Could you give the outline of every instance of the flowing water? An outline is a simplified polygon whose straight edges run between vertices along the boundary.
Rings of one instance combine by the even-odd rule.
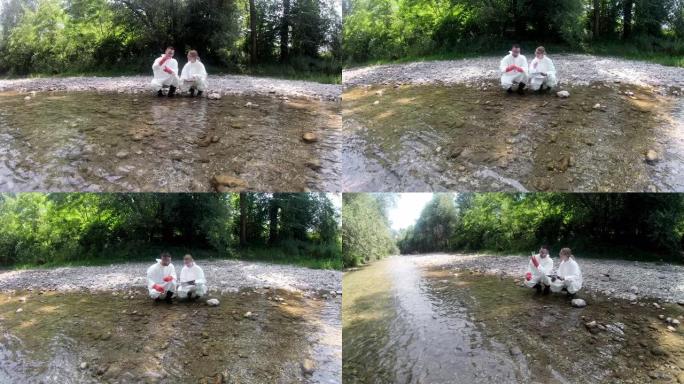
[[[684,191],[684,99],[661,96],[646,88],[598,83],[587,87],[569,87],[570,97],[564,100],[552,94],[519,96],[506,94],[493,84],[484,89],[465,86],[418,85],[355,87],[346,90],[343,96],[343,187],[349,191],[433,191],[458,189],[468,191]],[[656,152],[656,161],[646,162],[648,150]]]
[[[684,310],[676,305],[667,305],[661,311],[650,305],[640,306],[599,296],[584,296],[590,305],[582,309],[572,308],[565,295],[536,296],[530,289],[521,287],[509,279],[440,267],[424,268],[405,257],[393,257],[345,274],[343,306],[343,381],[349,383],[644,383],[655,377],[663,382],[684,380],[684,337],[681,330],[669,332],[658,314],[682,318]],[[585,324],[594,319],[598,326],[590,329]]]
[[[0,190],[7,191],[211,191],[213,176],[224,175],[238,178],[247,183],[246,189],[256,191],[339,191],[339,156],[341,120],[338,103],[291,98],[283,99],[266,96],[225,96],[220,100],[193,98],[157,98],[151,95],[141,95],[79,92],[67,93],[37,93],[30,101],[24,101],[24,95],[9,93],[0,94]],[[317,142],[304,142],[303,135],[310,132],[317,136]]]
[[[322,331],[318,325],[339,322],[339,311],[330,310],[330,306],[340,306],[339,300],[321,301],[288,291],[260,289],[216,296],[222,303],[217,307],[208,307],[202,302],[155,303],[147,299],[142,291],[136,292],[133,299],[125,295],[79,293],[21,292],[0,295],[0,382],[83,383],[176,383],[180,382],[205,383],[340,383],[340,362],[316,364],[314,376],[306,375],[301,367],[305,359],[320,360],[317,355],[330,356],[339,352],[340,343],[312,344],[312,339],[326,339],[327,331]],[[83,369],[79,366],[84,362],[89,365]]]

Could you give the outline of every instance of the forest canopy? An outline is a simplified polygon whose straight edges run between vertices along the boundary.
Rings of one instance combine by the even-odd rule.
[[[198,50],[201,58],[211,69],[234,72],[256,73],[269,69],[291,75],[299,73],[319,73],[339,76],[341,49],[341,16],[334,0],[0,0],[0,74],[21,75],[37,73],[50,75],[86,72],[123,72],[142,73],[150,72],[151,63],[169,45],[175,46],[180,64],[185,63],[185,53],[192,48]]]
[[[504,253],[528,252],[536,250],[541,244],[549,244],[554,250],[566,245],[585,255],[603,257],[654,260],[684,261],[682,255],[684,228],[684,194],[577,194],[543,193],[520,194],[502,193],[471,194],[464,193],[455,196],[448,194],[435,194],[431,202],[425,207],[416,223],[398,234],[398,245],[402,253],[413,253],[463,251],[490,251]]]
[[[684,2],[676,0],[421,0],[345,0],[343,4],[344,24],[344,50],[347,63],[358,63],[373,60],[389,60],[463,52],[465,54],[504,52],[512,42],[529,43],[531,49],[538,45],[553,46],[565,50],[613,54],[632,57],[662,56],[664,62],[682,65],[680,60],[671,56],[684,55]]]
[[[315,193],[270,194],[258,193],[223,194],[185,193],[181,194],[149,193],[132,194],[58,193],[22,193],[18,194],[0,194],[0,266],[29,265],[52,265],[149,259],[163,249],[174,249],[180,252],[199,252],[200,256],[250,258],[287,262],[295,262],[318,267],[341,268],[341,244],[338,212],[327,195]]]
[[[397,253],[398,249],[392,236],[388,215],[388,210],[394,203],[394,195],[386,194],[344,193],[343,195],[342,222],[343,261],[345,267],[353,267],[383,258],[388,255]]]

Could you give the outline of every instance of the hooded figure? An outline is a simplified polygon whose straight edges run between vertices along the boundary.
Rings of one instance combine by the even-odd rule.
[[[519,45],[515,44],[512,48],[508,55],[503,58],[500,63],[501,81],[502,88],[509,93],[513,92],[516,87],[518,94],[523,94],[525,86],[527,81],[528,63],[525,56],[521,55]]]
[[[195,263],[191,255],[184,255],[184,265],[181,271],[180,278],[180,286],[178,290],[178,294],[181,299],[187,298],[190,300],[204,296],[207,292],[206,281],[203,270]]]
[[[171,255],[167,252],[163,252],[161,255],[161,259],[157,259],[157,262],[148,268],[147,273],[147,286],[150,297],[156,300],[163,299],[170,303],[176,291],[176,284],[177,278],[174,266],[171,263]]]
[[[547,246],[542,246],[539,252],[539,254],[531,256],[525,276],[525,285],[530,288],[535,288],[541,294],[543,284],[544,293],[548,293],[551,281],[547,275],[551,274],[553,270],[553,261],[549,254]]]
[[[202,96],[203,91],[206,89],[206,85],[207,73],[203,64],[200,60],[197,51],[191,50],[187,54],[188,61],[182,70],[180,78],[184,88],[189,86],[191,96],[195,97],[195,90],[197,90],[197,96]]]
[[[173,97],[177,88],[179,87],[178,66],[177,60],[173,59],[174,51],[174,47],[168,47],[163,55],[155,60],[152,66],[154,77],[151,83],[152,89],[156,91],[158,96],[163,96],[162,90],[165,86],[169,87],[168,97]]]
[[[572,296],[581,289],[583,281],[582,274],[580,268],[571,252],[570,248],[562,248],[559,254],[561,261],[558,268],[556,280],[551,283],[551,290],[556,293],[560,292],[564,289],[567,291],[568,295]]]
[[[533,91],[541,91],[553,89],[557,84],[556,73],[555,67],[551,59],[546,56],[545,48],[541,46],[535,50],[535,59],[531,62],[529,67],[530,87]]]

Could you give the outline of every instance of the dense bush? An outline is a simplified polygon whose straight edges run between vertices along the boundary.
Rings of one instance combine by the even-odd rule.
[[[392,204],[391,195],[375,195],[360,193],[344,193],[343,198],[342,219],[343,223],[342,232],[343,263],[345,267],[357,266],[398,252],[391,232],[387,215],[387,207]]]

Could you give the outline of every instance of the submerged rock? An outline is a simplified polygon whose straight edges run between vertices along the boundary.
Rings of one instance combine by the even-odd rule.
[[[312,375],[315,369],[315,365],[313,361],[309,359],[305,359],[302,363],[302,372],[306,375]]]
[[[659,161],[660,159],[658,154],[655,150],[651,149],[650,149],[646,152],[645,156],[645,159],[647,163],[651,164]]]
[[[319,140],[315,133],[311,132],[308,132],[303,134],[302,138],[305,142],[309,143],[313,143]]]
[[[220,303],[218,299],[212,298],[214,299],[208,299],[206,302],[207,305],[210,306],[218,306]]]

